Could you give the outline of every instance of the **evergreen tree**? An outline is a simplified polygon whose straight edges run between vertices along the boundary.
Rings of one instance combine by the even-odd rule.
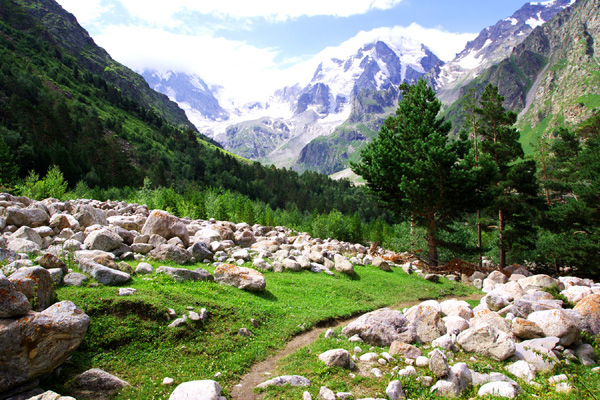
[[[494,184],[495,188],[495,198],[489,208],[498,212],[499,268],[505,268],[507,251],[519,240],[527,237],[531,238],[532,228],[532,215],[539,204],[537,181],[535,177],[536,169],[534,161],[523,161],[524,152],[519,141],[520,135],[519,131],[513,127],[518,116],[512,111],[506,111],[503,105],[504,99],[498,92],[498,88],[490,84],[485,89],[480,100],[480,107],[475,110],[480,117],[481,150],[490,157],[497,166],[498,174]]]
[[[15,163],[9,148],[4,141],[2,137],[0,137],[0,186],[4,186],[9,187],[15,183],[18,177],[19,168]]]
[[[451,124],[438,117],[441,105],[434,92],[426,83],[423,78],[414,85],[403,84],[399,86],[403,94],[395,115],[386,120],[378,135],[361,153],[362,161],[352,165],[352,169],[366,180],[368,189],[396,213],[406,218],[413,216],[416,224],[424,227],[427,231],[430,266],[438,265],[438,231],[452,222],[477,209],[483,199],[479,190],[485,186],[493,173],[493,168],[486,162],[476,167],[471,144],[463,135],[455,141],[450,139]]]

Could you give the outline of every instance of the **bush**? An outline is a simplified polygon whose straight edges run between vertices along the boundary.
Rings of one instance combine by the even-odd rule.
[[[19,188],[20,195],[39,200],[47,198],[55,198],[60,199],[64,198],[67,190],[68,182],[64,179],[63,175],[58,166],[54,165],[49,168],[46,176],[42,179],[40,179],[39,175],[33,171],[30,171],[23,184]]]

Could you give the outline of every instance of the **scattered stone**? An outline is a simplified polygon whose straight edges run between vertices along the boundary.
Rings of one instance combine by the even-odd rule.
[[[130,296],[136,293],[137,290],[132,288],[119,288],[118,296]]]
[[[513,359],[526,361],[535,367],[536,371],[542,373],[551,371],[558,360],[556,356],[552,350],[558,345],[560,339],[555,337],[545,337],[547,338],[534,339],[521,342],[515,344],[515,351]]]
[[[446,328],[441,318],[441,313],[439,309],[439,305],[436,301],[434,305],[425,303],[422,303],[412,307],[404,314],[412,326],[411,330],[415,333],[415,339],[422,343],[430,342],[446,333]]]
[[[60,258],[53,254],[49,253],[44,253],[41,257],[39,261],[38,260],[39,265],[47,269],[51,269],[60,268],[64,274],[68,274],[68,269],[65,263]]]
[[[169,377],[165,377],[162,382],[162,385],[169,386],[173,385],[174,381],[173,379]]]
[[[399,311],[386,308],[374,311],[363,315],[356,320],[352,322],[341,331],[346,337],[357,335],[366,342],[372,345],[385,346],[389,346],[396,340],[403,342],[410,343],[414,341],[414,334],[410,329],[408,319]]]
[[[507,382],[489,382],[480,387],[478,392],[478,396],[482,396],[489,395],[508,398],[515,398],[518,394],[516,389],[511,383]]]
[[[154,234],[158,235],[168,240],[174,237],[178,237],[186,248],[189,244],[189,234],[185,225],[181,221],[180,219],[162,210],[153,210],[150,214],[141,230],[141,234],[150,236]]]
[[[421,350],[417,347],[401,341],[395,341],[391,344],[389,353],[392,355],[399,355],[407,358],[414,359],[422,355]]]
[[[109,286],[119,285],[127,282],[131,280],[131,275],[111,268],[106,267],[98,263],[88,259],[81,259],[79,262],[80,269],[84,272],[90,275],[101,284]]]
[[[235,287],[246,291],[259,292],[264,291],[266,286],[266,281],[263,274],[251,268],[240,267],[229,264],[223,264],[216,268],[214,275],[214,280],[219,283]]]
[[[200,380],[196,381],[192,381],[183,383],[177,386],[170,396],[168,400],[220,400],[225,399],[221,396],[222,388],[218,383],[212,380]]]
[[[62,281],[65,286],[71,286],[82,287],[84,283],[88,280],[88,277],[83,274],[79,273],[70,273],[64,276]]]
[[[450,366],[449,366],[447,357],[438,349],[436,349],[430,353],[429,362],[429,368],[432,373],[439,378],[445,377],[449,374],[450,370]]]
[[[323,385],[320,389],[318,397],[319,400],[336,400],[336,398],[335,393],[331,390],[324,386]]]
[[[129,383],[111,374],[100,369],[90,369],[75,377],[73,386],[77,397],[83,397],[91,399],[102,399],[106,396],[111,396],[119,392],[120,390],[129,385]]]
[[[350,262],[347,258],[337,253],[334,257],[335,267],[336,271],[350,275],[354,275],[355,274],[353,265]]]
[[[101,229],[91,232],[86,238],[84,242],[85,248],[91,250],[99,250],[107,252],[110,252],[119,248],[123,243],[123,239],[116,233],[109,229]]]
[[[190,270],[181,268],[177,268],[162,266],[156,269],[156,274],[165,274],[170,276],[178,282],[191,281],[213,281],[214,277],[205,270],[200,268],[194,270]]]
[[[264,389],[270,386],[281,386],[288,385],[296,387],[305,387],[310,386],[311,382],[306,378],[301,376],[296,375],[288,376],[280,376],[266,381],[256,386],[257,388]]]
[[[594,335],[600,335],[600,294],[592,294],[582,299],[574,308],[583,318],[586,324]]]
[[[252,337],[253,335],[251,331],[250,331],[246,328],[240,328],[239,332],[238,330],[238,335],[244,337]]]
[[[160,244],[151,251],[149,255],[156,260],[163,261],[172,261],[178,264],[185,264],[189,262],[192,258],[191,254],[187,250],[180,247],[176,245],[168,244]]]
[[[539,311],[531,313],[527,318],[527,320],[535,323],[542,329],[545,337],[556,337],[560,338],[560,344],[564,346],[569,346],[580,338],[580,330],[578,326],[578,322],[568,313],[561,309],[557,310]]]
[[[535,379],[536,374],[536,370],[534,366],[523,360],[520,360],[516,362],[507,366],[506,370],[512,374],[517,377],[525,380],[529,382]]]
[[[136,273],[141,275],[152,274],[154,273],[154,269],[150,264],[143,262],[142,262],[138,264],[135,271]]]

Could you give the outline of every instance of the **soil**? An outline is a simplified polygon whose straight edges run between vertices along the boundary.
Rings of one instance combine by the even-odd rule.
[[[276,377],[275,372],[278,363],[281,359],[310,344],[318,339],[320,335],[328,329],[334,329],[348,324],[365,313],[361,314],[351,318],[334,321],[325,326],[321,325],[294,337],[285,347],[263,361],[257,363],[252,366],[248,374],[244,375],[239,384],[233,387],[231,394],[231,400],[259,400],[262,396],[259,394],[254,393],[254,388],[259,384],[269,379]],[[413,306],[421,303],[421,300],[404,302],[391,306],[392,309],[401,309]],[[482,294],[477,293],[466,297],[451,297],[461,300],[478,300],[482,298]],[[271,376],[266,374],[271,372]]]

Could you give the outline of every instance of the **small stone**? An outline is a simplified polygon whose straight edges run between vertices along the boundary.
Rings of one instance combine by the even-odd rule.
[[[381,378],[383,375],[382,371],[378,368],[373,368],[370,372],[377,378]]]
[[[333,329],[328,329],[326,332],[324,337],[327,338],[333,338],[335,335],[335,331],[334,333]]]
[[[173,385],[174,381],[173,379],[169,377],[165,377],[162,382],[162,385],[169,386]]]
[[[238,331],[238,335],[242,336],[243,337],[249,337],[253,336],[252,332],[251,332],[246,328],[242,328]]]
[[[251,323],[254,328],[258,328],[260,326],[260,322],[257,320],[253,318],[251,319]]]
[[[130,296],[136,293],[137,290],[132,288],[119,288],[118,296]]]

